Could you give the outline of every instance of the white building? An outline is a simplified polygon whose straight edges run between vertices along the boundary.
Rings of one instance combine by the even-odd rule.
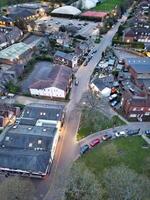
[[[40,80],[32,84],[29,89],[31,94],[32,95],[36,96],[40,96],[54,98],[62,98],[64,99],[69,91],[71,85],[72,75],[72,71],[69,67],[61,66],[55,66],[50,73],[49,76],[47,80]]]

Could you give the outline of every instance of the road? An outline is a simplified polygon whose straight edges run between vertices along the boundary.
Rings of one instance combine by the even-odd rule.
[[[107,46],[110,46],[113,37],[117,31],[119,26],[121,22],[126,20],[125,15],[103,38],[100,43],[96,46],[97,52],[93,56],[89,63],[88,63],[86,67],[82,67],[77,71],[76,76],[79,81],[79,86],[73,86],[71,94],[71,99],[66,108],[66,117],[64,127],[62,131],[60,140],[57,146],[54,162],[51,171],[50,175],[45,180],[36,182],[36,187],[39,192],[40,190],[40,196],[38,193],[38,199],[47,200],[59,200],[63,199],[64,190],[67,176],[72,163],[78,154],[79,150],[79,146],[76,140],[76,135],[78,128],[80,120],[80,112],[76,108],[77,104],[80,100],[84,92],[88,89],[88,85],[90,78],[91,74],[101,58],[101,53],[105,50]],[[46,190],[47,192],[45,196]]]
[[[150,128],[150,123],[148,122],[132,122],[134,123],[129,123],[129,124],[113,128],[107,129],[108,130],[99,131],[90,135],[85,138],[84,137],[81,141],[80,139],[79,145],[82,146],[85,144],[89,144],[91,140],[98,138],[100,138],[101,140],[102,135],[106,134],[111,135],[114,140],[116,138],[115,133],[116,132],[128,130],[134,130],[140,128],[140,130],[139,134],[145,137],[145,135],[143,133],[146,131],[144,130],[149,130]],[[148,138],[148,143],[150,142]],[[131,137],[130,135],[129,137]]]

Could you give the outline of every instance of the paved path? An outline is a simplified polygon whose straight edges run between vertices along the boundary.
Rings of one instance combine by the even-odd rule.
[[[150,139],[144,134],[142,134],[142,138],[150,145]]]

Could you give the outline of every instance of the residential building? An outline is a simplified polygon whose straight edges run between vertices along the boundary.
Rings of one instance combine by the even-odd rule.
[[[63,120],[64,114],[64,105],[55,105],[35,104],[31,104],[26,106],[21,117],[17,119],[16,124],[10,127],[3,131],[2,136],[0,139],[0,172],[7,175],[13,175],[17,174],[17,175],[30,177],[41,178],[45,177],[50,171],[59,137],[61,124],[61,120]]]
[[[11,124],[15,123],[16,117],[19,116],[20,112],[20,108],[19,107],[15,107],[7,104],[0,104],[0,127],[1,129],[5,127],[9,124]]]
[[[92,49],[90,49],[91,45],[91,44],[88,43],[90,42],[84,41],[79,43],[76,45],[75,52],[76,55],[77,53],[77,56],[81,57],[85,55],[87,52],[88,54],[88,51]]]
[[[98,77],[93,79],[95,80],[92,80],[90,84],[90,88],[96,93],[99,95],[103,94],[103,91],[105,91],[105,88],[110,88],[106,91],[111,91],[111,89],[113,86],[114,79],[113,75],[108,75],[110,76]],[[109,93],[110,95],[110,92]]]
[[[123,41],[128,43],[135,42],[144,42],[142,43],[150,42],[150,26],[145,26],[147,27],[134,27],[125,29],[123,36]]]
[[[13,20],[9,17],[4,16],[0,16],[0,27],[9,27],[14,26],[14,24]]]
[[[54,56],[54,63],[62,65],[65,65],[72,68],[76,68],[78,65],[77,66],[78,61],[78,57],[73,53],[66,53],[61,51],[57,51]]]
[[[122,105],[122,107],[127,117],[135,119],[143,119],[141,118],[145,119],[143,120],[150,119],[150,96],[146,96],[142,97],[140,96],[136,96],[130,93],[130,94],[125,92],[123,95],[121,103]]]
[[[44,80],[39,80],[33,83],[29,88],[31,95],[53,98],[60,98],[65,99],[70,89],[72,80],[72,69],[68,67],[64,66],[60,66],[56,65],[56,66],[52,68],[51,72],[49,74],[48,79]]]
[[[17,27],[13,26],[11,27],[0,27],[0,50],[7,47],[8,46],[20,40],[23,35],[23,32]]]
[[[50,33],[49,39],[52,40],[56,41],[56,43],[64,47],[68,47],[72,44],[72,40],[69,36],[68,33],[64,32],[66,33],[62,32],[56,32],[58,31],[54,32],[51,34]]]

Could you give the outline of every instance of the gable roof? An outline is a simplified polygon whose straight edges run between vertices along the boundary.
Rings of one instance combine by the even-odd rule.
[[[34,83],[30,86],[30,89],[42,89],[51,87],[55,87],[63,90],[67,90],[66,89],[68,85],[69,80],[71,77],[72,73],[72,69],[70,68],[69,67],[56,65],[51,71],[49,74],[48,79],[46,80],[40,80]]]

